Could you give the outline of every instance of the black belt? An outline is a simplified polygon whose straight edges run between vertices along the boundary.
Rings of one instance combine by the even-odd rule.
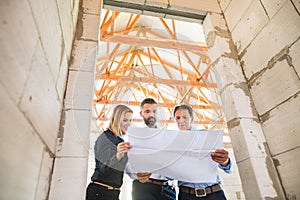
[[[209,186],[205,188],[193,188],[182,186],[179,187],[179,191],[182,192],[190,194],[196,195],[196,197],[202,197],[208,195],[212,193],[221,191],[222,189],[221,185],[220,184],[216,184],[216,185]]]
[[[146,182],[149,183],[150,183],[163,186],[167,186],[168,185],[168,181],[164,180],[150,179]]]

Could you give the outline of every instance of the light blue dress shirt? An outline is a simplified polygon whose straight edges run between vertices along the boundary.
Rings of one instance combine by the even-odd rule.
[[[217,176],[217,178],[216,182],[206,183],[195,183],[185,182],[178,180],[178,187],[183,186],[193,188],[203,188],[217,184],[221,184],[221,178],[218,173]],[[229,157],[229,162],[226,166],[222,166],[220,163],[218,166],[219,168],[223,170],[223,171],[227,173],[231,173],[231,169],[232,163],[230,158]]]

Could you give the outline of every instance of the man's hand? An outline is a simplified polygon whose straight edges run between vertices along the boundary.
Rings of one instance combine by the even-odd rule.
[[[212,160],[213,160],[218,163],[224,166],[226,166],[228,164],[229,160],[228,155],[228,151],[227,151],[223,149],[216,149],[218,150],[214,150],[216,151],[211,153]]]
[[[142,183],[144,183],[148,181],[151,175],[151,173],[147,172],[140,172],[138,173],[137,174],[137,179]]]

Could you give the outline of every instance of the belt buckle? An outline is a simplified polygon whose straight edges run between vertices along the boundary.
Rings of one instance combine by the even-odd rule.
[[[206,192],[205,188],[195,188],[195,193],[196,197],[202,197],[206,196]]]

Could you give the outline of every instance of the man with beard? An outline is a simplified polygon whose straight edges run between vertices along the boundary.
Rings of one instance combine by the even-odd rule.
[[[137,173],[135,177],[129,174],[134,179],[132,187],[132,200],[176,200],[176,194],[174,186],[170,186],[167,178],[158,174],[153,174],[145,172],[140,172],[142,173]],[[146,98],[141,102],[140,107],[141,109],[140,114],[144,121],[145,127],[154,128],[158,128],[156,123],[156,119],[157,104],[154,99],[150,98]]]

